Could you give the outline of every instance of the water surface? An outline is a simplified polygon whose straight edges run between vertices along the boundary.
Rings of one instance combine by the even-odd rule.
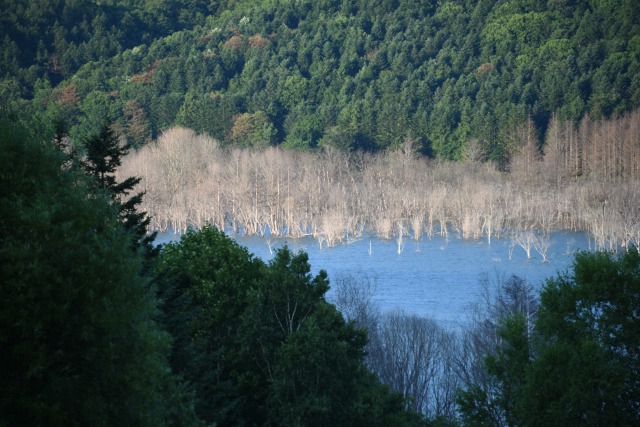
[[[545,279],[571,267],[574,252],[579,249],[588,249],[589,243],[585,233],[554,232],[547,255],[549,262],[543,263],[540,255],[532,249],[531,259],[527,259],[525,251],[516,245],[513,249],[511,259],[509,255],[511,243],[509,239],[492,239],[491,244],[484,240],[466,240],[455,237],[424,239],[420,243],[406,239],[400,254],[396,240],[382,240],[374,238],[363,238],[350,243],[329,248],[319,246],[318,241],[310,237],[298,239],[270,238],[229,234],[235,241],[248,248],[250,252],[268,262],[277,248],[287,244],[293,251],[304,250],[309,254],[309,259],[314,275],[321,269],[327,270],[330,280],[345,275],[353,275],[375,279],[377,285],[374,299],[382,310],[402,309],[407,313],[431,317],[445,325],[455,325],[464,320],[472,304],[479,300],[482,276],[487,274],[491,277],[517,275],[525,279],[539,290]],[[161,243],[179,238],[170,233],[158,236],[157,242]]]

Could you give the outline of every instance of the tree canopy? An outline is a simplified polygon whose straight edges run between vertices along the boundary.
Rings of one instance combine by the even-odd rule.
[[[406,0],[324,0],[311,2],[277,1],[81,2],[61,1],[25,8],[5,0],[3,10],[11,11],[0,20],[4,32],[0,95],[3,104],[17,104],[48,115],[69,119],[72,136],[86,137],[85,129],[107,110],[115,116],[128,139],[139,145],[177,123],[208,134],[223,142],[243,146],[278,145],[301,148],[330,145],[346,149],[378,150],[397,147],[407,137],[414,137],[423,153],[446,159],[461,159],[469,142],[475,140],[485,157],[503,163],[513,152],[512,133],[530,118],[543,136],[554,113],[562,120],[578,120],[586,115],[596,119],[614,116],[640,107],[640,41],[638,1],[540,2],[524,0],[419,2]]]
[[[141,271],[142,261],[140,253],[131,253],[131,238],[120,223],[116,208],[110,204],[108,194],[96,190],[88,178],[74,170],[63,167],[64,155],[11,121],[2,118],[0,125],[0,216],[0,348],[0,360],[3,383],[0,392],[0,425],[112,425],[119,424],[138,425],[193,424],[195,420],[184,388],[171,373],[168,359],[172,338],[153,321],[157,314],[156,299]]]
[[[295,255],[286,247],[279,250],[272,261],[267,264],[257,259],[214,227],[207,226],[199,231],[190,230],[177,242],[168,244],[161,253],[157,271],[158,284],[163,300],[163,321],[176,340],[172,358],[172,367],[193,384],[197,396],[196,409],[199,416],[207,422],[219,425],[413,425],[421,416],[405,412],[402,396],[390,392],[364,365],[365,332],[344,321],[341,314],[323,298],[329,287],[326,273],[311,275],[307,255],[302,253]]]
[[[118,208],[120,218],[125,227],[132,235],[132,245],[134,252],[143,247],[145,256],[149,260],[157,256],[158,250],[153,243],[156,233],[148,234],[148,226],[150,222],[146,212],[138,212],[144,193],[140,192],[132,195],[129,195],[141,181],[141,177],[127,177],[119,183],[116,178],[116,171],[131,148],[128,144],[124,146],[113,129],[111,122],[105,121],[101,126],[99,131],[84,141],[83,148],[86,154],[81,163],[83,170],[89,175],[96,179],[99,188],[106,190],[111,193],[112,200]]]
[[[640,256],[636,248],[617,256],[606,252],[582,252],[576,255],[572,272],[566,272],[548,280],[540,294],[540,304],[533,330],[527,327],[527,319],[521,312],[503,318],[498,333],[502,340],[494,353],[487,356],[485,363],[487,373],[500,385],[490,400],[477,385],[461,393],[459,401],[464,420],[470,425],[637,425],[640,420],[640,384],[638,360],[640,325],[638,314],[640,303]]]

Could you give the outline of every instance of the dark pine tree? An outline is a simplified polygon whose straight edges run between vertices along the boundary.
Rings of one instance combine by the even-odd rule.
[[[145,212],[137,210],[142,201],[145,192],[139,192],[130,196],[137,184],[142,180],[138,177],[129,177],[121,182],[116,181],[115,172],[122,162],[122,158],[128,154],[131,147],[127,144],[123,144],[109,122],[105,122],[101,127],[99,132],[85,141],[86,158],[81,163],[84,170],[87,174],[95,177],[99,185],[111,193],[113,201],[119,205],[119,216],[125,227],[133,236],[132,249],[142,248],[146,260],[149,261],[157,256],[158,248],[154,247],[153,242],[157,233],[147,234],[150,219]]]
[[[94,180],[75,169],[66,170],[61,165],[66,158],[34,135],[32,130],[0,117],[0,285],[0,426],[101,426],[118,425],[143,426],[200,426],[193,412],[191,395],[183,382],[171,372],[168,359],[171,349],[171,337],[156,323],[157,301],[148,279],[141,274],[143,263],[140,252],[130,253],[130,238],[119,221],[117,209],[104,190],[87,197]]]

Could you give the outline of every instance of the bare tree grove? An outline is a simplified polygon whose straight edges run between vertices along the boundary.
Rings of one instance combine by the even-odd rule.
[[[525,319],[528,333],[532,335],[534,320],[539,306],[532,284],[516,276],[507,276],[497,271],[493,274],[485,273],[480,280],[481,293],[476,303],[469,308],[466,320],[453,329],[447,329],[432,319],[398,311],[382,312],[375,303],[376,283],[375,278],[338,275],[333,282],[335,293],[332,301],[346,319],[367,330],[369,341],[366,348],[366,361],[368,366],[379,378],[393,390],[402,393],[407,399],[407,406],[432,418],[454,419],[456,415],[455,397],[457,390],[477,385],[485,391],[487,399],[494,399],[498,385],[484,368],[485,357],[495,353],[501,342],[498,331],[501,320],[516,313],[522,314]],[[490,414],[499,426],[500,413]]]
[[[150,213],[153,228],[160,231],[171,229],[177,233],[209,223],[247,234],[298,237],[311,236],[322,246],[340,245],[360,238],[366,233],[397,241],[400,252],[405,240],[454,233],[464,239],[488,239],[508,235],[529,254],[533,247],[545,260],[549,232],[559,229],[588,231],[597,250],[624,248],[640,243],[640,110],[614,119],[594,121],[585,116],[579,123],[563,122],[553,115],[542,145],[531,121],[514,130],[515,147],[508,172],[499,171],[489,162],[480,163],[478,154],[459,162],[441,162],[416,155],[408,137],[401,149],[380,154],[348,153],[329,148],[319,152],[304,152],[270,147],[259,149],[223,147],[210,137],[179,127],[168,129],[157,139],[126,158],[119,172],[123,176],[141,176],[145,196],[143,209]]]
[[[457,388],[463,384],[458,374],[454,357],[460,344],[455,334],[439,325],[435,320],[398,311],[382,313],[373,300],[376,288],[375,278],[347,275],[335,277],[335,295],[332,301],[341,312],[346,319],[367,330],[368,338],[366,362],[369,368],[386,384],[393,390],[402,393],[407,399],[407,406],[415,411],[423,413],[430,418],[441,418],[453,419],[455,415],[455,395]]]

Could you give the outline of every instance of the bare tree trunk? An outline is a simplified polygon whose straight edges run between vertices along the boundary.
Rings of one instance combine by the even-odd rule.
[[[533,246],[536,239],[535,232],[530,229],[526,229],[518,228],[514,233],[512,237],[513,241],[524,250],[527,256],[527,260],[531,258],[531,250]]]

